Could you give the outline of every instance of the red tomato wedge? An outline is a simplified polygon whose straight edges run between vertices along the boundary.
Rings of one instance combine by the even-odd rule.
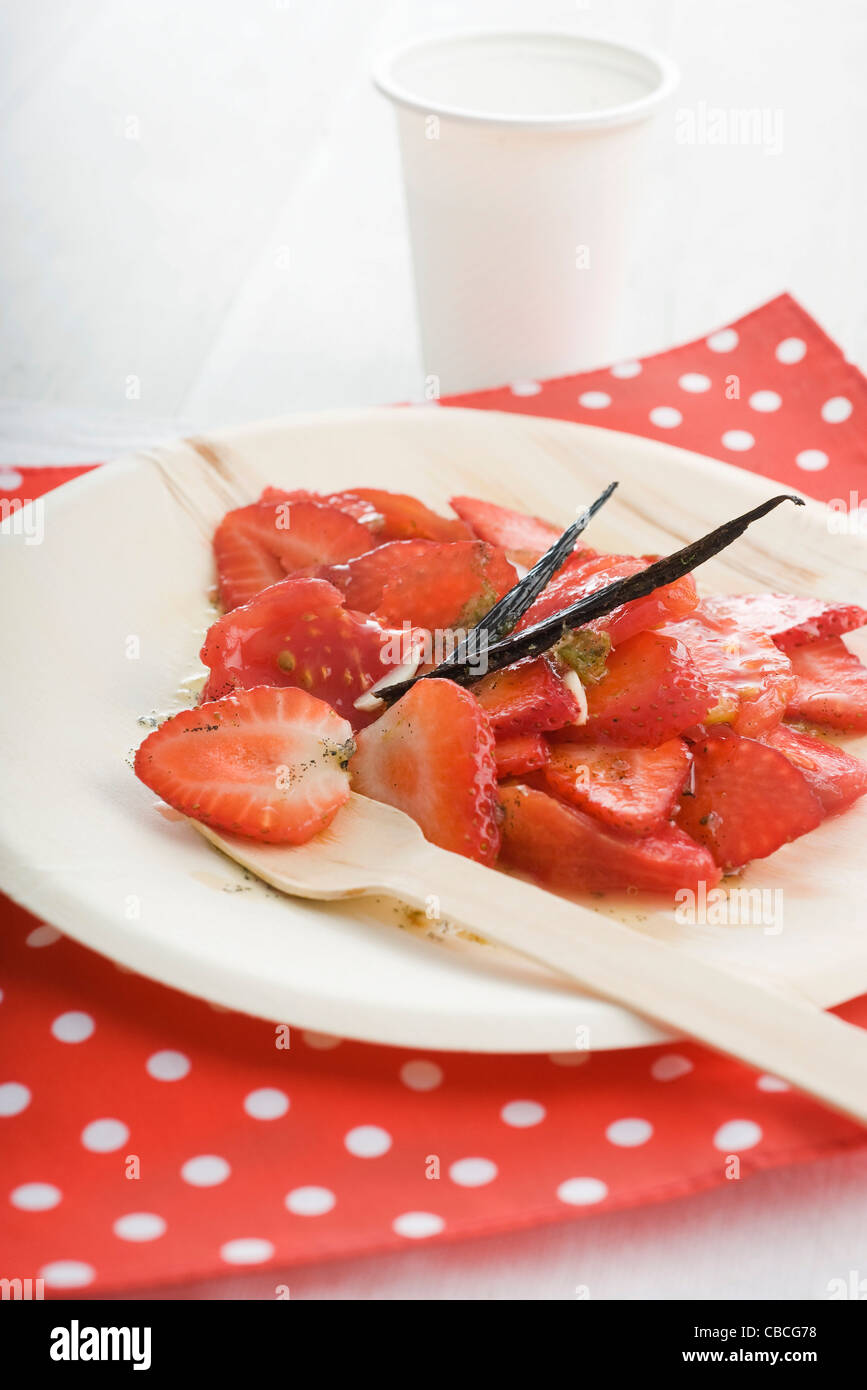
[[[690,770],[691,754],[682,739],[676,738],[654,748],[634,748],[597,745],[558,743],[552,747],[550,759],[545,768],[545,778],[552,793],[607,823],[640,835],[646,834],[669,821]]]
[[[724,868],[739,867],[751,860],[765,857],[783,845],[814,829],[824,817],[823,805],[802,774],[779,749],[724,729],[707,730],[704,737],[692,745],[694,763],[691,791],[682,795],[678,825],[710,850],[717,864]]]
[[[428,678],[415,685],[381,717],[358,735],[356,752],[349,766],[355,791],[401,809],[416,821],[427,839],[445,849],[490,864],[495,860],[500,840],[496,814],[496,772],[493,737],[479,705],[468,692],[449,681]]]
[[[609,653],[604,674],[599,681],[586,687],[588,718],[586,724],[570,728],[562,735],[555,735],[557,741],[600,742],[628,747],[658,747],[703,720],[715,702],[713,691],[695,666],[684,644],[671,635],[648,630],[629,639]]]
[[[271,843],[301,844],[328,826],[349,795],[348,760],[353,748],[350,725],[323,702],[302,690],[267,688],[254,689],[175,714],[150,735],[136,751],[135,773],[153,791],[175,809],[218,830]]]
[[[792,666],[796,677],[796,685],[786,710],[787,718],[806,720],[841,730],[867,731],[867,669],[856,655],[849,651],[840,637],[829,638],[797,647],[791,651]]]
[[[290,502],[283,500],[257,503],[228,512],[216,530],[213,542],[221,603],[226,611],[248,602],[264,589],[294,572],[311,566],[344,561],[369,549],[372,543],[371,532],[351,516],[335,507],[309,501]]]
[[[516,631],[524,630],[612,583],[645,570],[650,561],[636,557],[611,555],[587,555],[579,550],[562,566],[516,626]],[[698,599],[692,575],[686,574],[674,582],[657,589],[649,595],[621,605],[608,614],[586,625],[594,630],[607,633],[614,647],[638,633],[682,618],[696,607]]]
[[[867,792],[867,764],[841,748],[808,734],[782,724],[762,737],[762,741],[782,752],[801,773],[822,804],[828,815],[843,810]]]
[[[385,628],[370,616],[345,608],[343,595],[333,586],[319,579],[294,577],[269,587],[247,604],[224,615],[208,630],[200,657],[211,672],[202,697],[213,700],[240,689],[267,685],[303,688],[331,705],[357,728],[367,723],[375,716],[355,710],[354,701],[398,664],[405,654],[405,635]]]
[[[609,825],[535,788],[520,784],[500,787],[503,814],[500,863],[535,878],[544,888],[575,893],[630,889],[671,893],[686,888],[696,889],[701,882],[713,887],[722,877],[709,852],[671,824],[641,837]]]

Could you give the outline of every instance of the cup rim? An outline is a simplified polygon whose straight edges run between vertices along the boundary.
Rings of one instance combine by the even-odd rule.
[[[374,59],[371,70],[372,81],[378,90],[395,104],[415,111],[476,125],[542,131],[590,130],[627,124],[645,118],[673,92],[680,80],[680,72],[674,61],[652,47],[627,43],[606,36],[590,35],[560,27],[475,27],[452,29],[424,34],[386,49]],[[445,102],[422,99],[398,81],[392,72],[400,59],[416,51],[457,41],[484,39],[552,39],[576,40],[590,49],[619,53],[647,61],[656,67],[658,77],[657,86],[640,98],[590,111],[576,111],[553,115],[536,115],[490,111],[479,112]]]

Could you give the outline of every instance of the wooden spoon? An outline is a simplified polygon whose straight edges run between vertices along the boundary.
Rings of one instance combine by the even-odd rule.
[[[221,851],[274,887],[293,896],[330,900],[382,894],[423,910],[433,898],[443,919],[554,969],[589,990],[788,1082],[842,1113],[867,1125],[867,1033],[803,999],[780,993],[693,958],[665,944],[521,880],[504,875],[426,842],[414,821],[400,811],[353,793],[328,830],[301,847],[271,846],[219,834],[195,821],[194,826]]]

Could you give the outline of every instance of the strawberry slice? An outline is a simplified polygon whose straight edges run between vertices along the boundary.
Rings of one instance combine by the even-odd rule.
[[[384,540],[400,540],[425,539],[448,542],[472,539],[472,532],[461,520],[443,517],[429,508],[415,497],[380,489],[362,488],[353,488],[347,492],[331,494],[331,501],[346,497],[366,503],[384,518],[380,537]]]
[[[495,743],[495,758],[498,778],[529,773],[541,768],[547,763],[549,756],[549,747],[542,735],[537,733],[525,733],[497,737]]]
[[[867,669],[856,655],[849,651],[840,637],[830,637],[824,640],[810,643],[793,649],[790,654],[796,681],[796,687],[785,712],[788,718],[806,720],[842,730],[867,731]]]
[[[305,567],[344,561],[369,549],[372,542],[370,531],[352,517],[335,507],[313,501],[262,501],[227,513],[216,530],[213,542],[221,601],[226,612],[247,602],[264,588]]]
[[[209,701],[238,690],[264,685],[300,687],[326,701],[357,728],[374,718],[353,708],[356,699],[404,659],[411,635],[384,629],[373,617],[344,608],[344,597],[335,587],[319,579],[295,577],[270,586],[249,603],[224,615],[209,628],[200,657],[211,672],[202,696]]]
[[[216,829],[271,843],[301,844],[326,827],[349,796],[348,760],[353,748],[350,726],[322,701],[299,689],[257,688],[174,715],[147,737],[136,753],[135,773],[150,789],[177,810]]]
[[[638,573],[648,567],[649,559],[627,556],[587,554],[579,551],[567,560],[519,622],[516,630],[521,631],[570,606],[579,600],[615,581]],[[648,595],[618,606],[608,614],[586,625],[594,631],[607,633],[613,647],[640,632],[683,618],[697,606],[698,598],[692,576],[687,573],[672,583],[659,588]]]
[[[537,789],[522,784],[500,787],[503,815],[500,863],[533,877],[544,887],[571,893],[629,889],[674,893],[678,888],[697,888],[702,881],[710,888],[722,877],[709,852],[671,824],[641,837],[609,825]]]
[[[550,760],[545,769],[545,778],[552,793],[607,823],[643,835],[669,821],[689,771],[691,756],[684,741],[677,737],[655,748],[620,748],[603,745],[559,744],[552,746]]]
[[[677,623],[665,627],[663,631],[684,643],[698,670],[712,688],[716,698],[707,722],[728,723],[743,736],[755,737],[779,723],[795,688],[795,681],[789,656],[778,647],[769,636],[742,626],[735,610],[730,610],[726,603],[703,601],[695,612]]]
[[[474,497],[458,496],[450,499],[450,505],[478,539],[500,546],[511,560],[530,569],[559,538],[561,532],[549,522]]]
[[[692,661],[686,647],[673,636],[647,630],[630,638],[609,653],[604,674],[599,681],[586,687],[588,718],[586,723],[555,737],[557,741],[602,742],[623,747],[659,747],[691,726],[702,722],[715,701],[713,692]]]
[[[347,514],[368,527],[371,532],[381,532],[384,525],[384,518],[370,503],[349,492],[326,494],[304,489],[285,490],[269,486],[263,489],[259,502],[304,501],[314,502],[320,505],[330,505]]]
[[[867,792],[867,764],[842,749],[808,734],[781,724],[763,736],[761,741],[781,751],[801,773],[829,815],[843,810]]]
[[[425,679],[415,685],[372,725],[360,733],[350,767],[354,790],[403,810],[416,821],[427,839],[443,848],[487,864],[494,862],[499,844],[493,739],[486,719],[472,695],[448,680]]]
[[[716,863],[724,868],[738,867],[754,859],[766,857],[785,844],[814,829],[823,820],[823,805],[802,774],[779,749],[723,729],[707,730],[704,738],[693,744],[693,785],[682,795],[678,825],[711,852]]]
[[[384,623],[399,626],[405,622],[432,632],[471,627],[517,582],[517,574],[500,549],[479,541],[434,542],[426,539],[389,542],[346,564],[320,568],[316,574],[341,588],[352,605],[374,614]]]
[[[783,650],[853,630],[867,624],[867,611],[855,604],[845,604],[808,597],[769,593],[731,595],[715,595],[702,600],[700,611],[713,621],[730,624],[733,629],[763,634],[771,639]]]
[[[555,730],[580,719],[582,712],[577,699],[555,672],[545,657],[523,661],[488,675],[470,688],[488,718],[495,736],[502,737]]]

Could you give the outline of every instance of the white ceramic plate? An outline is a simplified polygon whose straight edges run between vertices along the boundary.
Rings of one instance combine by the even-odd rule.
[[[671,549],[779,490],[766,479],[654,442],[594,428],[522,416],[453,410],[407,409],[296,418],[219,434],[133,457],[70,482],[38,503],[45,539],[28,545],[21,516],[8,522],[0,542],[0,643],[5,663],[0,729],[4,766],[0,811],[0,871],[3,887],[27,907],[87,945],[168,985],[250,1013],[329,1033],[420,1048],[569,1052],[582,1026],[596,1049],[643,1045],[665,1036],[627,1011],[583,994],[505,952],[452,937],[432,942],[389,904],[313,904],[279,896],[220,855],[184,822],[172,819],[130,772],[129,755],[145,734],[138,717],[190,703],[181,682],[195,673],[202,634],[211,617],[209,528],[228,506],[254,496],[262,483],[332,489],[363,483],[411,491],[437,506],[456,492],[475,493],[565,522],[612,477],[621,480],[620,492],[592,525],[593,544],[638,553]],[[687,950],[830,1006],[867,989],[867,954],[863,924],[866,799],[859,808],[746,871],[745,885],[783,891],[784,930],[767,934],[760,926],[683,926],[658,900],[590,901]],[[774,588],[867,602],[864,541],[831,534],[824,507],[775,512],[698,576],[708,589]],[[492,892],[508,891],[508,878],[492,870]]]

